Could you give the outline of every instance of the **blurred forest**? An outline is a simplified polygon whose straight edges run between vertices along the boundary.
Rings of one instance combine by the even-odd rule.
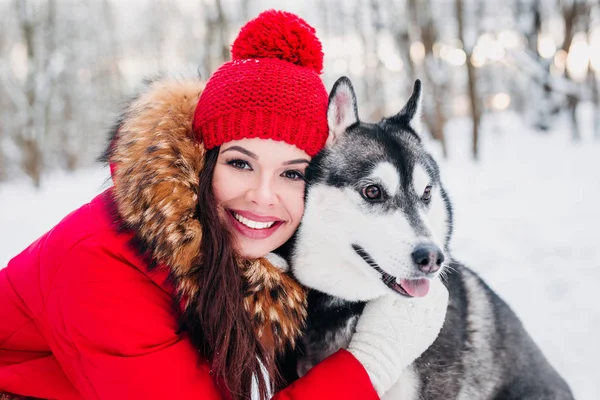
[[[460,116],[472,119],[471,153],[477,159],[481,120],[490,113],[514,110],[530,125],[543,132],[550,131],[558,116],[568,116],[572,127],[568,131],[574,141],[581,141],[581,124],[577,107],[584,102],[593,104],[592,129],[595,139],[600,141],[600,0],[303,0],[293,1],[241,0],[79,0],[0,0],[0,181],[27,176],[38,187],[46,172],[58,169],[73,170],[92,164],[103,147],[109,130],[123,101],[132,96],[145,78],[185,70],[207,77],[229,57],[229,47],[242,24],[267,8],[278,8],[297,13],[314,26],[325,47],[325,72],[323,78],[328,89],[340,75],[350,76],[357,90],[363,120],[373,120],[398,111],[411,91],[414,79],[421,78],[425,87],[423,124],[448,157],[445,134],[446,121]]]

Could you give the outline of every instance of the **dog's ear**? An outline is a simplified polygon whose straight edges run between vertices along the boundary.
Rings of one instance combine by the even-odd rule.
[[[418,78],[414,84],[413,91],[409,99],[403,108],[393,119],[399,122],[402,122],[408,125],[418,134],[421,132],[421,118],[422,100],[421,102],[422,86],[421,82]]]
[[[328,121],[329,133],[326,146],[330,146],[337,142],[342,135],[344,135],[348,127],[359,122],[355,93],[351,82],[347,77],[343,76],[337,80],[333,87],[329,97],[327,116]]]

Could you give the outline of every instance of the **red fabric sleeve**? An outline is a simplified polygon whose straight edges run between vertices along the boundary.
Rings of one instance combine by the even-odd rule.
[[[178,326],[173,315],[172,296],[125,259],[114,255],[107,250],[105,240],[88,238],[71,249],[62,261],[47,299],[46,316],[48,339],[53,354],[81,396],[87,399],[134,399],[199,398],[207,400],[222,400],[209,371],[208,363],[200,361],[197,351],[186,336],[177,334]],[[273,400],[336,399],[376,400],[378,397],[364,368],[348,351],[340,350],[313,368],[308,374],[274,396]]]
[[[353,355],[347,351],[342,349],[332,355],[311,369],[306,375],[275,395],[272,400],[298,400],[302,399],[321,400],[339,399],[350,400],[379,400],[378,396],[365,369]]]
[[[108,252],[106,247],[93,239],[88,239],[74,247],[63,260],[48,297],[46,311],[48,338],[52,352],[71,381],[84,399],[147,399],[194,398],[212,400],[222,399],[209,373],[208,365],[200,361],[198,354],[186,336],[177,334],[176,320],[172,314],[172,297],[135,267]]]
[[[42,399],[77,400],[84,400],[64,374],[63,370],[52,355],[38,358],[33,358],[24,362],[12,364],[6,367],[0,369],[0,393],[25,393],[29,396]]]

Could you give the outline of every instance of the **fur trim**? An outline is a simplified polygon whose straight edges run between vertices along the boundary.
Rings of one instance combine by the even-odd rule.
[[[116,126],[105,156],[111,167],[114,185],[113,194],[121,229],[135,231],[135,247],[149,262],[149,269],[161,265],[168,266],[178,297],[183,300],[182,305],[184,313],[197,295],[199,288],[193,273],[199,262],[202,231],[197,215],[199,175],[203,165],[205,150],[195,137],[192,127],[194,112],[204,85],[199,79],[184,80],[165,79],[148,83],[146,90],[130,103]],[[306,292],[298,283],[265,260],[260,260],[243,267],[248,287],[246,305],[253,321],[261,321],[256,327],[257,334],[266,340],[266,346],[282,349],[286,343],[293,343],[303,325],[306,314]]]
[[[183,81],[167,80],[152,83],[127,109],[111,146],[109,161],[113,170],[114,194],[119,214],[128,228],[134,230],[141,241],[147,244],[154,262],[168,265],[176,277],[185,276],[198,260],[202,231],[196,216],[198,177],[203,164],[204,148],[195,140],[191,125],[193,115],[203,84],[198,80]]]
[[[244,271],[244,276],[246,283],[245,309],[253,316],[252,320],[255,325],[255,329],[261,341],[267,349],[274,348],[278,351],[283,351],[288,343],[294,348],[295,341],[303,329],[307,314],[307,300],[306,291],[290,276],[271,264],[266,258],[247,263]]]

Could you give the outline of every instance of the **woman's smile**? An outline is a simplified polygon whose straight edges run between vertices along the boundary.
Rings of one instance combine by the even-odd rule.
[[[272,216],[261,216],[248,211],[236,210],[227,210],[230,224],[241,234],[251,239],[263,239],[268,237],[275,233],[277,229],[281,227],[284,221]]]

